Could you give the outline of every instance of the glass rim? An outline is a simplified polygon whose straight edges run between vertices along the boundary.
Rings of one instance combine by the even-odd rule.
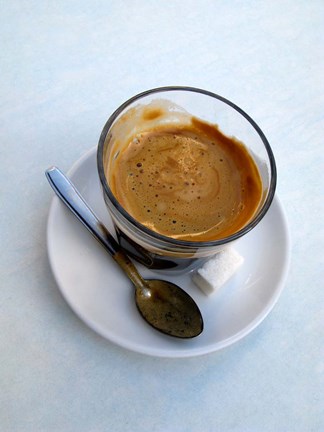
[[[97,165],[100,182],[113,205],[119,213],[120,213],[133,225],[139,230],[144,232],[155,239],[174,246],[184,247],[197,249],[198,248],[209,248],[224,245],[241,237],[253,229],[263,218],[267,212],[273,200],[275,193],[277,181],[277,173],[274,155],[267,139],[261,129],[253,119],[243,110],[235,104],[222,96],[209,91],[194,87],[180,86],[163,86],[144,91],[128,99],[116,109],[108,119],[104,126],[100,136],[97,151]],[[232,235],[217,240],[205,241],[192,241],[175,239],[151,230],[139,222],[134,218],[123,208],[115,197],[109,186],[104,172],[103,159],[103,153],[105,141],[109,130],[118,116],[130,105],[134,102],[147,96],[159,93],[171,92],[174,91],[199,93],[221,101],[231,107],[244,117],[252,126],[256,131],[261,139],[268,155],[270,166],[270,182],[267,196],[260,210],[257,214],[248,224]]]

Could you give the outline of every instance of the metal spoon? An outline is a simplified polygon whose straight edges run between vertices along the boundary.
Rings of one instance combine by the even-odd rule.
[[[125,272],[135,287],[135,297],[137,308],[144,319],[153,327],[163,333],[180,338],[192,338],[199,335],[203,329],[203,320],[199,309],[195,302],[186,292],[176,285],[168,281],[151,279],[146,280],[141,277],[136,268],[120,246],[104,226],[97,218],[85,202],[74,186],[66,176],[57,167],[50,167],[45,173],[48,180],[57,195],[86,227],[105,249],[106,249]]]

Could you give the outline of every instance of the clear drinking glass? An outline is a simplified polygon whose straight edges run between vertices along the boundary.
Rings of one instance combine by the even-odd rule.
[[[200,260],[204,260],[238,239],[247,233],[259,223],[267,212],[274,197],[276,185],[276,168],[274,156],[266,137],[256,123],[241,109],[233,103],[223,97],[201,89],[186,87],[164,87],[146,91],[133,97],[120,106],[110,117],[104,127],[99,140],[97,155],[97,163],[99,176],[102,187],[104,199],[113,221],[120,244],[128,254],[149,268],[158,269],[176,269],[180,270],[200,264]],[[168,109],[167,123],[177,123],[185,112],[211,124],[217,124],[222,132],[228,136],[233,136],[246,145],[258,168],[262,179],[263,189],[263,198],[253,218],[242,229],[227,237],[212,241],[191,241],[179,240],[165,236],[151,230],[133,218],[120,204],[112,192],[105,171],[105,166],[113,163],[116,156],[116,141],[121,137],[131,136],[135,131],[140,132],[143,126],[140,122],[137,114],[139,106],[157,106],[162,104]]]

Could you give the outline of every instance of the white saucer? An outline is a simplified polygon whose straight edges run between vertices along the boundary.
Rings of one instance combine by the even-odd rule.
[[[268,213],[255,229],[237,242],[235,247],[245,260],[243,265],[227,284],[211,297],[207,297],[194,285],[189,274],[172,276],[148,270],[141,266],[137,265],[144,277],[148,276],[168,279],[185,289],[195,300],[201,310],[204,320],[204,332],[198,337],[187,341],[163,335],[152,328],[143,320],[136,309],[132,285],[117,265],[58,198],[54,197],[50,210],[47,229],[47,244],[50,263],[58,285],[67,302],[80,318],[94,330],[111,341],[125,348],[145,354],[162,357],[188,357],[210,353],[223,348],[241,339],[261,323],[276,303],[284,286],[288,270],[290,249],[287,223],[280,201],[276,197]],[[113,232],[112,224],[103,200],[96,167],[96,149],[92,149],[76,162],[68,174],[85,199],[111,232]]]

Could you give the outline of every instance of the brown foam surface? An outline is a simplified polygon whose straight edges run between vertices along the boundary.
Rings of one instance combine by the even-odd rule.
[[[111,189],[125,210],[141,223],[154,231],[167,236],[183,240],[196,241],[207,241],[220,239],[236,232],[248,223],[257,209],[262,196],[262,183],[257,167],[244,145],[238,141],[222,134],[217,127],[192,118],[191,125],[163,126],[135,135],[119,153],[110,169],[109,177]]]

